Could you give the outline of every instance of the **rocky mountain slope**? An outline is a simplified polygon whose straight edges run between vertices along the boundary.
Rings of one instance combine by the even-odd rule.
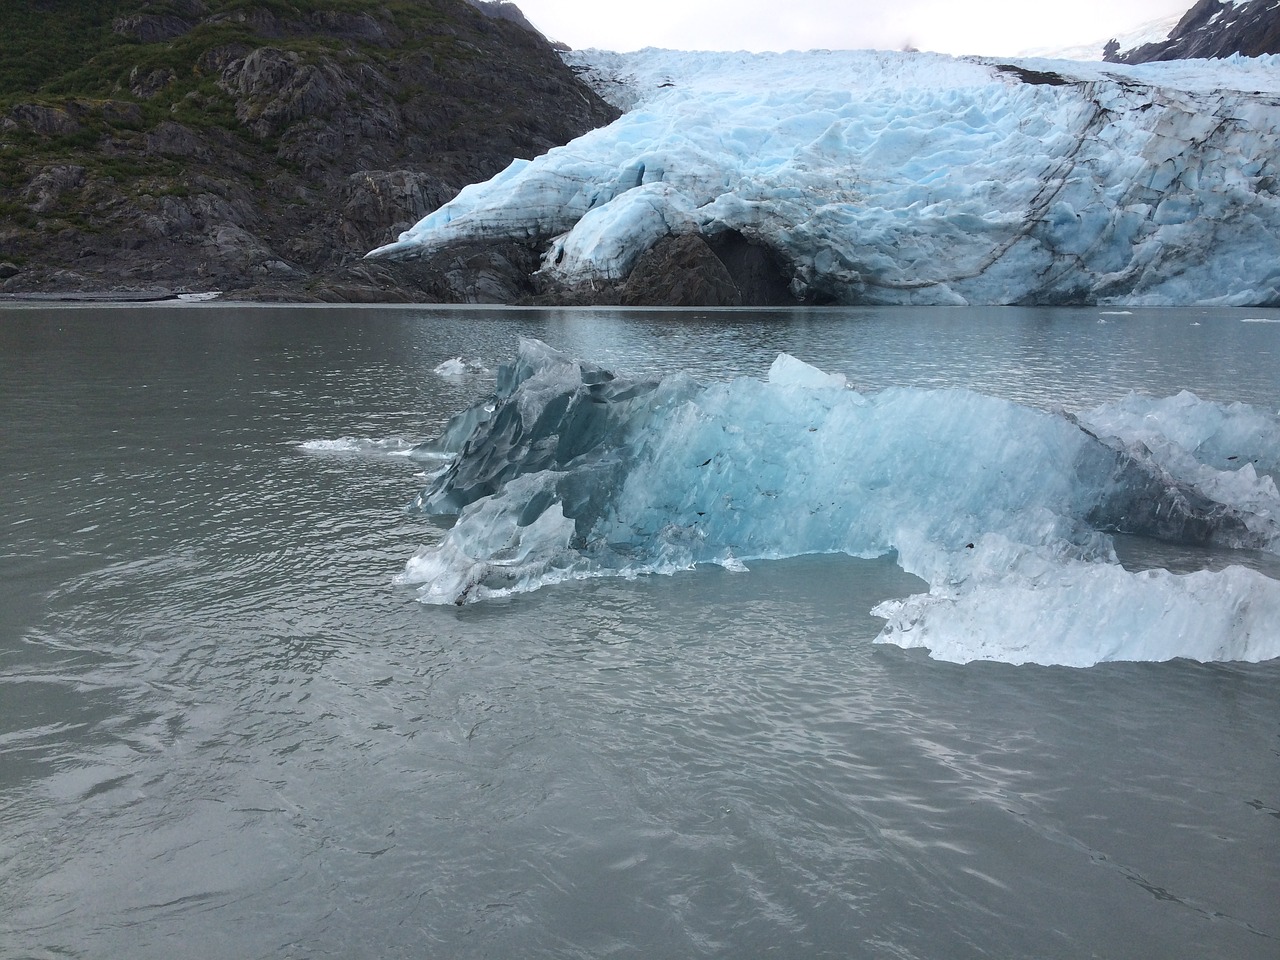
[[[1104,56],[1107,61],[1131,64],[1178,59],[1207,59],[1228,57],[1237,54],[1251,57],[1280,52],[1280,4],[1273,0],[1199,0],[1170,31],[1167,39],[1122,51],[1115,40],[1107,46]]]
[[[439,262],[368,266],[358,259],[474,181],[491,177],[516,157],[530,158],[613,119],[617,114],[571,74],[548,43],[506,4],[440,0],[170,0],[12,0],[0,5],[0,33],[6,49],[0,61],[0,289],[7,293],[167,289],[293,299],[471,299],[500,251],[455,251]]]

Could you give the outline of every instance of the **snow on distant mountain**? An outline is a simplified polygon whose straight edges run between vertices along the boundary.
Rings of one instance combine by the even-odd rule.
[[[1239,54],[1250,57],[1280,53],[1280,0],[1199,0],[1178,21],[1165,36],[1129,43],[1121,41],[1107,52],[1106,60],[1131,64],[1178,59],[1223,58]]]
[[[800,302],[980,304],[1017,303],[1280,304],[1280,168],[1280,57],[1122,66],[1032,59],[1008,61],[914,53],[831,51],[780,54],[692,53],[649,49],[632,54],[581,52],[575,61],[601,92],[628,112],[611,124],[469,188],[371,256],[408,257],[463,241],[522,241],[543,249],[543,277],[570,288],[587,289],[625,281],[642,254],[674,236],[738,239],[770,253]]]
[[[1123,34],[1103,38],[1088,44],[1065,47],[1047,46],[1031,48],[1017,53],[1018,57],[1096,61],[1104,60],[1104,51],[1110,41],[1114,40],[1120,50],[1130,50],[1147,44],[1163,42],[1178,24],[1184,15],[1180,13],[1147,22]]]

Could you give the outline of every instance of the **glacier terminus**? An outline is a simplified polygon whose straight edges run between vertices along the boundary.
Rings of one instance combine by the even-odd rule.
[[[370,257],[410,257],[461,242],[516,240],[539,248],[545,282],[581,289],[625,280],[643,253],[670,236],[730,237],[768,251],[797,302],[821,304],[953,304],[1280,305],[1280,177],[1280,62],[1272,56],[1127,65],[1056,60],[1014,60],[887,52],[693,53],[651,49],[628,54],[592,51],[565,54],[587,80],[625,112],[618,120],[531,160],[517,160],[491,180],[470,186]]]

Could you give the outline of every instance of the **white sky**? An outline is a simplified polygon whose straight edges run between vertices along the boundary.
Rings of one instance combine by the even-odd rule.
[[[971,0],[963,3],[952,0],[576,0],[514,0],[521,10],[547,36],[576,48],[601,48],[624,52],[650,46],[690,50],[901,49],[905,46],[953,54],[1011,55],[1031,48],[1059,48],[1102,41],[1157,19],[1188,10],[1195,0]]]

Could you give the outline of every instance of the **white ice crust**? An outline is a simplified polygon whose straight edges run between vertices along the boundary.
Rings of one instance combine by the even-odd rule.
[[[1116,565],[1069,562],[1038,577],[1007,575],[951,591],[939,590],[881,603],[871,612],[888,620],[877,641],[908,647],[927,647],[933,658],[957,662],[989,660],[1084,667],[1107,661],[1163,661],[1179,657],[1206,662],[1234,660],[1256,662],[1280,656],[1280,583],[1242,566],[1177,575],[1159,569],[1132,573]]]
[[[597,87],[628,111],[619,120],[530,161],[518,160],[489,182],[473,185],[371,256],[411,256],[461,239],[528,239],[545,246],[544,271],[572,283],[625,278],[644,251],[668,234],[736,232],[781,254],[799,298],[834,302],[964,304],[1087,302],[1138,305],[1200,304],[1251,305],[1280,303],[1280,105],[1280,57],[1174,62],[1132,66],[1059,60],[1001,61],[920,53],[817,51],[778,54],[692,53],[652,49],[629,54],[588,51],[574,55]]]
[[[1085,666],[1105,660],[1262,660],[1280,656],[1280,582],[1245,566],[1183,574],[1129,571],[1118,565],[1107,528],[1163,524],[1167,510],[1197,497],[1207,542],[1280,553],[1280,496],[1270,475],[1280,461],[1280,417],[1250,406],[1207,403],[1187,393],[1166,400],[1133,396],[1076,419],[963,390],[890,389],[866,395],[792,356],[779,356],[765,381],[746,378],[703,386],[682,375],[639,386],[580,364],[538,342],[524,341],[516,364],[500,373],[500,395],[461,416],[450,447],[458,457],[418,502],[459,518],[445,536],[408,562],[403,580],[418,584],[424,602],[463,604],[587,577],[672,573],[706,562],[744,571],[752,560],[831,552],[869,558],[889,555],[928,584],[927,593],[881,603],[873,612],[887,621],[879,641],[928,648],[934,657],[962,662],[979,659]],[[1161,505],[1143,518],[1143,498],[1157,497]],[[460,507],[449,501],[474,483]]]

